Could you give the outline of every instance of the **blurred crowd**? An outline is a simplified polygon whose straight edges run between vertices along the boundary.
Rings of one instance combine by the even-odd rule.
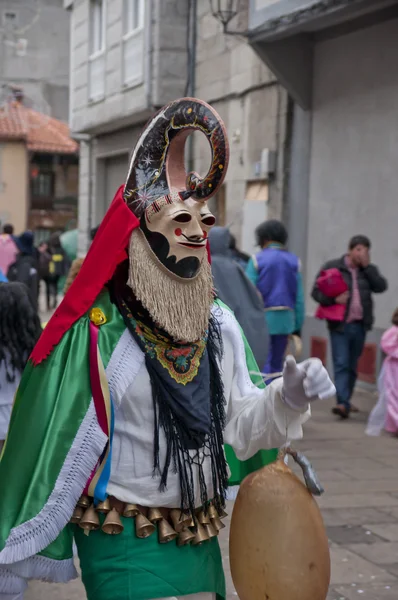
[[[37,310],[40,288],[40,284],[45,286],[46,307],[48,311],[56,308],[57,304],[58,293],[70,267],[70,259],[61,243],[60,233],[53,233],[46,242],[42,242],[36,247],[34,243],[34,234],[30,231],[26,231],[18,236],[14,235],[14,229],[11,223],[3,226],[3,231],[0,237],[0,276],[2,281],[23,283],[28,291],[33,305]]]

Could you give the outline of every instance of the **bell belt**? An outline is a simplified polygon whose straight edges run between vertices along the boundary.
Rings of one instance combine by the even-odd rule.
[[[124,525],[121,517],[135,519],[135,533],[137,538],[143,539],[150,536],[157,530],[159,543],[168,543],[176,540],[178,546],[185,546],[190,544],[194,546],[202,544],[219,535],[219,531],[225,527],[222,521],[227,515],[223,509],[217,510],[212,501],[197,509],[194,518],[177,508],[158,507],[154,508],[146,507],[141,505],[125,503],[112,496],[94,506],[93,499],[84,495],[79,499],[72,516],[70,522],[83,529],[87,536],[94,531],[110,535],[117,535],[123,533]],[[100,513],[105,517],[101,525]]]

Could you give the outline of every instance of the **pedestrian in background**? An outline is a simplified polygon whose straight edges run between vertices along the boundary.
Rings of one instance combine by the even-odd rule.
[[[264,315],[264,309],[262,301],[256,289],[240,266],[234,259],[230,252],[230,241],[231,235],[229,229],[225,227],[214,227],[210,230],[209,237],[213,279],[217,297],[232,310],[243,331],[258,364],[263,364],[267,354],[268,337]]]
[[[37,312],[33,306],[25,285],[18,282],[11,283],[0,283],[0,452],[6,437],[14,396],[26,363],[41,333],[40,321]]]
[[[377,267],[370,262],[370,256],[371,242],[365,235],[357,235],[350,240],[347,253],[342,257],[328,261],[322,268],[317,276],[312,292],[313,299],[322,306],[327,307],[336,304],[345,305],[345,311],[343,321],[337,321],[327,320],[330,334],[335,381],[337,405],[332,409],[333,413],[343,418],[348,418],[352,409],[351,400],[357,378],[357,366],[364,347],[367,332],[373,327],[373,304],[372,293],[383,293],[387,288],[387,281],[380,273]],[[348,288],[346,291],[334,298],[327,295],[320,291],[317,281],[322,272],[338,268]]]
[[[300,262],[297,256],[287,251],[286,246],[288,238],[287,230],[279,220],[268,220],[259,225],[255,232],[257,244],[261,247],[261,251],[250,259],[247,265],[246,274],[259,291],[263,299],[266,320],[269,337],[269,348],[267,360],[264,367],[264,372],[269,375],[268,382],[274,378],[274,374],[279,374],[282,370],[285,355],[288,344],[289,336],[294,333],[299,336],[305,316],[303,285],[300,270]]]
[[[67,275],[69,268],[69,261],[61,244],[59,234],[53,233],[48,242],[48,252],[51,258],[48,267],[48,272],[44,279],[46,285],[47,307],[48,310],[55,309],[58,303],[58,287],[60,278]]]
[[[229,234],[229,254],[232,259],[238,264],[239,264],[241,268],[246,269],[250,256],[237,248],[236,239],[231,233],[228,228]]]
[[[20,236],[15,238],[18,249],[18,254],[14,263],[10,265],[7,273],[7,277],[10,282],[19,282],[24,284],[28,289],[33,306],[37,311],[38,305],[39,280],[37,259],[35,258],[34,237],[32,231],[26,231]]]
[[[383,429],[387,432],[392,434],[398,437],[398,307],[391,318],[392,326],[383,334],[380,345],[385,357],[378,381],[379,400],[373,409],[369,417],[366,431],[367,435],[375,436],[379,435]]]
[[[47,242],[44,241],[40,243],[37,249],[38,259],[39,287],[41,282],[44,282],[45,293],[47,301],[47,310],[51,310],[49,308],[50,302],[48,278],[49,276],[49,267],[51,260],[51,255],[49,251]]]
[[[14,228],[12,224],[7,224],[3,226],[3,231],[0,237],[0,270],[4,276],[6,276],[10,265],[14,263],[16,259],[18,253],[18,249],[13,235],[14,233]]]

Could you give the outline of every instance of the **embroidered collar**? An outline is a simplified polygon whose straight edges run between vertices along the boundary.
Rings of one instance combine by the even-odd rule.
[[[167,334],[154,326],[150,326],[144,322],[143,315],[134,316],[124,300],[123,305],[125,312],[141,342],[142,346],[147,354],[153,359],[157,359],[161,365],[165,368],[172,379],[178,383],[185,385],[190,382],[197,376],[201,359],[206,347],[207,337],[207,333],[202,339],[195,343],[174,342]]]

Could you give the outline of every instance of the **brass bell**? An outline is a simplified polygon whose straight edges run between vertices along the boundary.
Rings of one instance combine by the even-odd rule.
[[[82,495],[78,501],[77,505],[83,508],[88,508],[90,505],[90,500],[88,496],[84,495]]]
[[[218,513],[214,505],[210,504],[208,507],[208,515],[210,519],[211,520],[215,519],[219,517]]]
[[[211,523],[216,531],[218,532],[222,529],[226,527],[219,517],[213,519],[211,519]]]
[[[220,519],[223,519],[227,517],[228,515],[223,508],[220,508],[218,512],[219,514]]]
[[[179,533],[186,527],[190,526],[191,520],[191,516],[181,512],[179,509],[172,509],[170,512],[170,517],[173,523],[173,526],[176,532]]]
[[[166,543],[170,542],[174,540],[178,537],[178,533],[177,533],[166,519],[162,519],[159,523],[158,528],[158,537],[159,543]]]
[[[177,543],[178,546],[185,546],[191,544],[195,538],[195,534],[188,529],[189,528],[185,528],[179,533]]]
[[[79,523],[79,525],[82,529],[87,531],[91,531],[99,529],[100,525],[99,516],[92,504],[84,513]]]
[[[107,515],[105,520],[102,526],[102,531],[109,535],[117,535],[121,533],[125,529],[122,523],[118,512],[113,507]]]
[[[148,520],[152,523],[158,523],[158,522],[162,521],[163,517],[161,511],[157,508],[150,508],[148,512]]]
[[[79,523],[84,513],[84,509],[82,507],[78,506],[76,506],[74,511],[70,520],[70,523],[77,524]]]
[[[203,526],[209,539],[213,538],[218,536],[218,533],[214,526],[210,523],[208,524],[204,524]]]
[[[154,525],[140,512],[136,517],[135,525],[136,533],[137,537],[143,539],[149,537],[156,529]]]
[[[194,528],[196,526],[195,523],[194,519],[192,517],[191,520],[188,526],[190,528]]]
[[[139,510],[136,504],[126,504],[123,512],[123,516],[129,518],[131,518],[135,517],[139,514]]]
[[[200,524],[205,525],[205,524],[209,524],[211,523],[210,518],[208,512],[206,515],[203,509],[198,514],[197,518]]]
[[[209,537],[206,531],[203,526],[199,523],[197,523],[197,531],[195,536],[192,542],[192,545],[197,546],[195,545],[200,545],[209,540]]]
[[[108,497],[106,500],[102,502],[98,503],[98,504],[96,507],[97,512],[103,514],[108,514],[111,510],[112,508]]]

